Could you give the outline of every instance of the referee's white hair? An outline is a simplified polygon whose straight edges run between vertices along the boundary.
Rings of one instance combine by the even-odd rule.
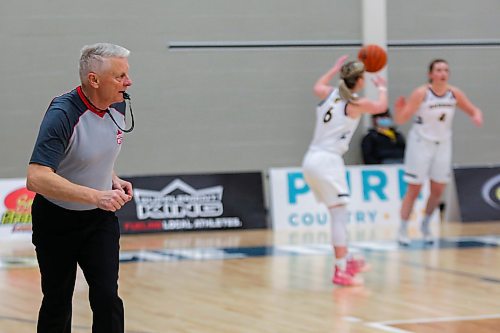
[[[95,43],[97,44],[87,45],[82,48],[81,53],[79,64],[79,71],[80,79],[82,83],[86,80],[88,73],[93,72],[97,73],[101,72],[106,64],[106,58],[127,58],[131,52],[129,50],[121,46],[109,43]]]

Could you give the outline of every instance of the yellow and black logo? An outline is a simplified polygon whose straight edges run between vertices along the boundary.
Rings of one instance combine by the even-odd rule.
[[[482,188],[482,196],[485,202],[492,207],[500,210],[500,174],[499,174],[486,181]]]

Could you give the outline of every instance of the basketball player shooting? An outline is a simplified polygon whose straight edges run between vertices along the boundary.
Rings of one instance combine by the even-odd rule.
[[[387,91],[385,81],[382,77],[376,76],[373,82],[379,91],[378,101],[358,97],[357,93],[365,87],[365,65],[359,61],[351,61],[344,63],[348,56],[343,56],[338,59],[333,67],[319,78],[314,86],[314,93],[321,100],[316,109],[316,119],[314,135],[302,164],[304,177],[318,201],[324,203],[328,209],[331,221],[331,240],[335,257],[335,263],[332,283],[344,286],[354,286],[363,284],[363,280],[357,274],[369,269],[363,258],[355,258],[348,255],[347,240],[347,226],[349,214],[346,207],[350,196],[346,180],[346,175],[344,163],[342,156],[348,149],[349,144],[356,128],[363,113],[376,114],[385,112],[387,108]],[[330,83],[334,76],[340,72],[340,80],[336,89]]]

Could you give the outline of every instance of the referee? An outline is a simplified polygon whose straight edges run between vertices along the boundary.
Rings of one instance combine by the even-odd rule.
[[[52,100],[44,116],[29,164],[27,174],[27,188],[37,193],[32,206],[33,240],[41,275],[41,287],[43,295],[37,326],[37,333],[71,333],[72,298],[76,280],[77,266],[81,267],[89,287],[89,299],[93,314],[92,333],[124,333],[124,313],[122,301],[118,295],[119,249],[120,230],[115,212],[132,198],[132,184],[117,177],[114,171],[114,164],[120,150],[123,139],[123,132],[117,128],[111,117],[123,128],[125,124],[125,105],[123,94],[132,83],[128,73],[129,67],[128,62],[129,50],[106,42],[83,47],[79,64],[80,86]]]

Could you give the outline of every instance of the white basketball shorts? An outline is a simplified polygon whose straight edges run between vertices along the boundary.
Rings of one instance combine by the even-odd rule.
[[[424,183],[428,179],[440,183],[449,183],[451,176],[452,139],[441,141],[431,141],[421,137],[415,131],[410,130],[408,137],[405,153],[404,171],[405,169],[404,179],[407,183],[416,185]]]
[[[305,180],[311,189],[317,201],[324,203],[328,207],[343,204],[347,204],[350,200],[350,193],[347,184],[345,166],[342,157],[336,154],[320,151],[308,151],[305,156],[303,161],[302,168]]]

